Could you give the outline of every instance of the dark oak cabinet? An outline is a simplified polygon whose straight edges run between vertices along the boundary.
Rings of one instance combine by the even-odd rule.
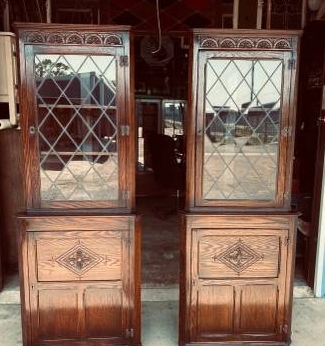
[[[139,266],[135,259],[140,246],[139,223],[135,216],[55,216],[47,215],[45,216],[25,216],[25,231],[21,240],[21,249],[23,269],[24,317],[24,338],[26,345],[85,345],[111,345],[115,344],[132,345],[139,343],[139,289],[134,281],[138,280]]]
[[[25,211],[20,217],[23,226],[20,238],[20,261],[22,289],[23,334],[25,346],[44,345],[140,345],[140,218],[134,214],[135,140],[135,127],[132,115],[133,103],[131,92],[130,32],[128,27],[96,26],[17,24],[20,49],[21,93],[21,130],[23,146],[23,176],[26,196]]]
[[[290,211],[293,150],[295,121],[296,70],[299,39],[299,32],[284,32],[235,30],[229,31],[196,29],[193,34],[192,67],[192,80],[187,128],[187,191],[186,212],[182,217],[180,314],[179,345],[286,345],[290,343],[291,306],[295,240],[296,215]]]
[[[180,345],[207,344],[211,342],[224,345],[250,342],[259,344],[284,345],[290,341],[290,333],[292,276],[294,264],[295,215],[260,215],[244,213],[246,214],[201,215],[189,214],[183,216],[182,241],[182,269],[184,273],[184,281],[181,293],[180,330]]]

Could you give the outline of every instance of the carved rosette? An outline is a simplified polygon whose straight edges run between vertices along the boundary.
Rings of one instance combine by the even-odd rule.
[[[217,38],[209,37],[205,37],[201,36],[199,40],[200,40],[200,48],[225,49],[237,49],[241,50],[246,49],[254,49],[277,50],[293,50],[293,43],[291,38],[274,38],[260,37],[256,38],[228,37]]]
[[[250,267],[255,263],[263,259],[264,255],[259,254],[248,245],[244,243],[240,238],[238,241],[220,254],[215,254],[212,258],[213,262],[219,261],[228,267],[236,272],[238,276],[242,273],[241,272]]]
[[[91,33],[69,32],[57,32],[35,31],[28,31],[24,33],[24,40],[26,43],[39,44],[48,44],[73,45],[88,45],[111,46],[119,46],[123,45],[123,41],[122,37],[118,34],[114,33]]]

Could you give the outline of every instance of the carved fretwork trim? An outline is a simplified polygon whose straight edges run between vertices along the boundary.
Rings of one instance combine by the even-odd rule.
[[[119,46],[123,45],[123,41],[121,36],[115,33],[105,33],[83,32],[60,32],[38,31],[28,31],[24,33],[24,40],[26,43],[39,44],[48,44],[71,45],[87,45],[110,46]]]
[[[259,38],[225,37],[217,38],[209,37],[203,36],[205,37],[200,37],[200,48],[225,49],[241,49],[239,50],[248,49],[252,49],[275,50],[293,50],[293,43],[291,38],[269,38],[257,37]]]

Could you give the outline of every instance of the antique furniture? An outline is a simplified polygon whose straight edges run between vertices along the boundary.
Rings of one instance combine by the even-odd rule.
[[[20,48],[21,97],[21,129],[23,145],[23,175],[26,195],[25,212],[20,216],[23,227],[20,238],[20,255],[22,299],[23,337],[25,346],[40,345],[140,345],[140,293],[139,280],[140,266],[140,237],[139,218],[134,213],[135,140],[132,112],[132,102],[130,72],[130,33],[128,27],[98,26],[16,24]]]
[[[186,213],[182,216],[180,319],[180,332],[179,345],[186,345],[287,345],[290,341],[291,306],[296,216],[290,209],[290,201],[295,115],[295,93],[298,44],[299,32],[282,32],[237,30],[227,31],[194,29],[192,57],[193,68],[187,129],[187,178]]]

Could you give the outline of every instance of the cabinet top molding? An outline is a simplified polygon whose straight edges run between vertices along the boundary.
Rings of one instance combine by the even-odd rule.
[[[88,45],[111,46],[119,46],[123,45],[123,41],[122,36],[115,33],[109,33],[77,32],[72,32],[68,31],[62,32],[40,31],[24,31],[22,38],[25,43],[38,44],[47,44],[70,45]]]
[[[277,31],[255,30],[219,30],[195,29],[194,32],[199,49],[219,49],[226,50],[224,49],[239,50],[272,50],[291,51],[297,48],[298,37],[301,36],[301,31]]]
[[[293,39],[291,38],[242,38],[226,37],[218,38],[202,36],[199,38],[200,46],[201,48],[218,49],[247,49],[280,50],[290,50],[290,51],[294,48]]]
[[[114,26],[110,25],[106,26],[84,25],[68,25],[51,24],[19,23],[14,24],[15,29],[19,31],[19,38],[26,44],[31,44],[70,45],[80,45],[103,46],[122,46],[124,43],[124,34],[130,31],[130,27],[126,26]]]

